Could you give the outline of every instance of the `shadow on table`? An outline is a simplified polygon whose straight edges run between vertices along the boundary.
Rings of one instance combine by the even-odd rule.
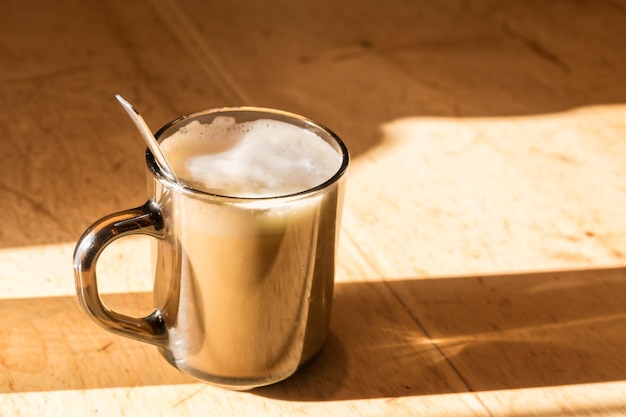
[[[574,108],[626,102],[625,55],[621,46],[626,33],[623,6],[616,2],[502,2],[487,0],[468,3],[419,1],[361,2],[356,10],[351,2],[305,2],[291,9],[297,19],[285,19],[283,13],[271,13],[272,7],[285,11],[284,1],[267,1],[262,15],[255,8],[235,6],[230,2],[187,1],[185,7],[176,6],[176,13],[190,22],[185,31],[178,30],[179,19],[161,19],[154,9],[167,13],[167,5],[150,6],[103,2],[93,5],[3,2],[2,36],[13,40],[0,47],[0,61],[14,63],[2,69],[0,129],[7,156],[0,168],[0,210],[5,218],[0,244],[4,248],[65,242],[76,237],[97,217],[142,201],[135,200],[145,187],[142,151],[133,129],[113,99],[113,93],[129,91],[129,98],[144,110],[150,126],[156,127],[185,113],[213,107],[256,103],[299,112],[328,124],[344,138],[355,160],[381,143],[380,126],[390,121],[412,117],[438,118],[456,123],[465,119],[549,114]],[[213,35],[221,31],[256,34],[236,39]],[[216,14],[216,7],[229,17],[205,26],[205,19]],[[216,53],[211,60],[197,49]],[[33,9],[44,24],[35,24]],[[255,54],[236,53],[239,47]],[[27,26],[30,36],[20,36]],[[193,41],[183,38],[194,32]],[[197,46],[182,49],[181,44]]]
[[[350,283],[337,285],[333,323],[334,334],[318,361],[283,383],[255,390],[256,394],[279,399],[308,401],[377,398],[523,388],[626,380],[626,268],[476,277],[396,280],[384,283]],[[390,307],[389,299],[397,299],[403,308]]]
[[[26,392],[104,388],[187,383],[193,381],[162,361],[156,347],[111,334],[97,326],[81,311],[75,296],[16,299],[0,299],[0,393]],[[150,306],[152,296],[148,293],[128,293],[102,296],[109,305],[124,312],[137,312],[139,306]]]
[[[341,283],[337,285],[329,342],[317,360],[281,384],[254,390],[251,394],[285,400],[312,401],[384,398],[615,381],[626,379],[626,268],[494,276],[397,280],[393,281]],[[26,299],[0,299],[0,393],[180,384],[195,382],[167,364],[153,346],[110,334],[92,323],[80,310],[75,298],[69,296]],[[148,306],[152,297],[149,293],[108,295],[108,301],[116,308]]]

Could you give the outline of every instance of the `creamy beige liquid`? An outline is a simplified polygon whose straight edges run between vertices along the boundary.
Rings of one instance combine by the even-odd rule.
[[[338,200],[342,196],[337,183],[323,192],[299,198],[250,200],[245,202],[219,202],[196,195],[165,194],[162,206],[167,218],[171,219],[169,239],[160,243],[155,294],[169,330],[170,347],[166,355],[171,362],[187,372],[219,384],[241,388],[273,382],[289,375],[321,349],[327,334],[333,283]],[[222,195],[245,197],[265,197],[297,193],[319,185],[334,175],[341,166],[341,156],[326,142],[309,131],[281,122],[266,120],[236,124],[232,119],[220,118],[208,126],[194,122],[162,142],[161,147],[177,175],[194,188]],[[164,253],[180,254],[169,258]]]

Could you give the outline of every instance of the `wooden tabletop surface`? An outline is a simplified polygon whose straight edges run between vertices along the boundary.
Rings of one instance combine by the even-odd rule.
[[[622,416],[626,413],[626,2],[617,0],[529,1],[316,0],[144,1],[8,1],[0,9],[0,416],[158,416]],[[341,238],[330,339],[319,360],[282,383],[248,392],[234,392],[196,382],[166,364],[154,347],[104,332],[80,311],[74,291],[72,254],[75,242],[88,224],[109,213],[141,204],[146,196],[144,145],[114,96],[118,92],[134,104],[154,130],[181,115],[214,107],[248,105],[278,108],[308,116],[334,129],[344,140],[353,154]],[[124,238],[105,251],[100,267],[106,303],[125,312],[150,311],[149,239]]]

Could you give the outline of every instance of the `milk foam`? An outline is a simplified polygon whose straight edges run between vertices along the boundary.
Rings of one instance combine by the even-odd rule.
[[[266,119],[237,124],[232,117],[219,116],[210,125],[193,121],[162,141],[161,147],[177,176],[193,187],[217,194],[238,197],[268,197],[291,194],[306,190],[321,184],[333,176],[340,169],[342,158],[330,145],[314,133],[287,123]]]

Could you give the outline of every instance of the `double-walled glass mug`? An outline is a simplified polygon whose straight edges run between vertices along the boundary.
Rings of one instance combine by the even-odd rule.
[[[302,191],[270,197],[240,197],[208,192],[184,182],[168,179],[150,152],[146,152],[150,198],[143,206],[105,216],[88,228],[78,242],[74,254],[74,267],[78,298],[83,309],[97,324],[114,333],[156,345],[168,362],[186,374],[207,382],[233,389],[248,389],[277,382],[288,377],[320,352],[328,335],[335,266],[335,258],[340,224],[345,181],[349,160],[348,151],[340,139],[328,129],[304,117],[271,109],[241,107],[210,110],[182,117],[161,128],[155,135],[160,142],[193,121],[209,124],[220,116],[232,117],[237,124],[261,119],[283,122],[313,133],[330,145],[341,161],[338,168],[328,180]],[[97,287],[96,262],[104,248],[117,239],[132,234],[153,235],[154,291],[154,311],[146,317],[133,317],[109,309],[101,300]]]

